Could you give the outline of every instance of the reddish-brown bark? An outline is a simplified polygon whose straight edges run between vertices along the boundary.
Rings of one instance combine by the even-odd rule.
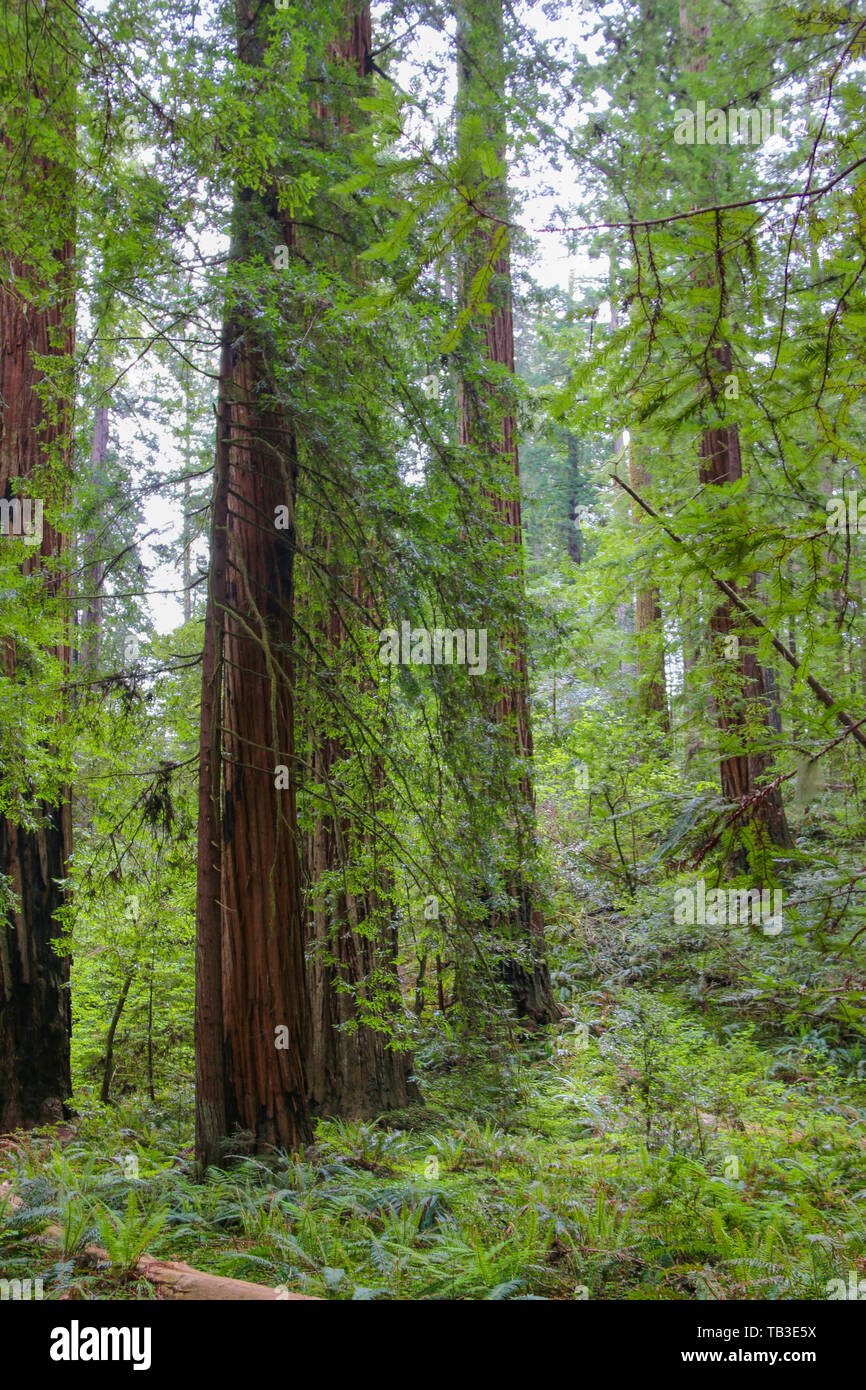
[[[372,1000],[386,1025],[402,1007],[397,971],[397,937],[385,866],[377,866],[374,843],[377,819],[385,799],[383,761],[373,752],[350,750],[339,736],[323,735],[313,706],[307,735],[310,750],[309,783],[316,801],[316,824],[304,839],[304,869],[308,892],[307,930],[311,1031],[307,1070],[309,1103],[313,1113],[360,1119],[405,1106],[417,1093],[410,1079],[411,1055],[388,1046],[388,1031],[363,1023],[364,1005]],[[352,595],[351,612],[374,619],[369,577],[330,559],[337,542],[326,534],[327,520],[318,527],[318,547],[330,555],[321,575],[331,581],[324,614],[317,625],[323,647],[332,655],[338,673],[341,661],[354,659],[340,608]],[[365,78],[370,70],[372,39],[369,3],[346,0],[344,33],[331,47],[332,55]],[[329,809],[329,786],[342,764],[357,756],[365,759],[363,816],[352,817]],[[347,887],[362,855],[375,880],[360,892]],[[342,875],[343,888],[322,893],[320,885],[334,874]],[[348,113],[338,122],[339,139],[352,129]],[[327,129],[326,108],[319,108],[323,140]]]
[[[757,704],[761,721],[769,725],[770,719],[762,671],[757,661],[753,639],[739,634],[736,658],[737,688],[732,691],[726,681],[717,682],[714,698],[719,729],[724,739],[738,745],[735,752],[723,752],[720,762],[721,792],[727,800],[738,801],[754,792],[765,780],[771,759],[762,752],[750,752],[749,746],[754,740],[749,728]],[[700,481],[707,485],[720,486],[737,480],[743,475],[737,427],[732,425],[704,431],[700,445]],[[789,848],[793,843],[778,788],[774,788],[755,805],[752,818],[761,823],[773,844]],[[727,599],[715,608],[709,622],[715,660],[720,658],[725,638],[735,635],[734,608]],[[731,363],[730,352],[726,344],[719,351],[721,365],[729,371]]]
[[[34,154],[39,138],[32,139],[27,155],[3,139],[3,197],[13,209],[23,200],[22,224],[28,227],[30,186],[37,179],[48,202],[48,222],[58,233],[50,269],[41,271],[6,253],[0,284],[0,498],[42,499],[46,506],[58,501],[68,474],[72,402],[50,391],[50,403],[40,392],[44,376],[36,364],[37,356],[71,358],[74,342],[74,183],[71,165],[74,140],[67,57],[48,53],[30,76],[32,96],[51,102],[68,145],[69,166]],[[60,884],[66,874],[73,841],[68,788],[56,804],[38,803],[39,829],[27,829],[0,815],[0,872],[8,877],[19,907],[0,920],[0,1131],[59,1119],[71,1091],[69,1043],[70,1039],[69,960],[54,949],[61,930],[55,915],[65,900]],[[41,576],[46,604],[62,596],[69,584],[59,562],[67,548],[66,540],[44,514],[42,541],[29,548],[21,568],[31,577]],[[14,639],[0,641],[0,668],[7,678],[15,674],[20,659]],[[27,16],[28,0],[14,0],[6,20],[10,27]],[[54,654],[69,668],[68,625],[65,638]],[[42,280],[39,303],[32,302],[23,287]]]
[[[731,691],[726,681],[718,681],[714,696],[718,726],[724,740],[740,746],[733,752],[723,752],[720,761],[721,792],[727,800],[736,801],[755,791],[770,762],[764,753],[750,753],[750,709],[760,702],[760,715],[765,725],[771,723],[762,676],[751,641],[740,639],[740,650],[736,658],[739,690]],[[743,477],[737,424],[715,426],[704,431],[701,439],[699,475],[703,484],[721,486]],[[775,788],[755,805],[750,818],[760,823],[773,844],[787,848],[793,844],[779,789]],[[680,0],[679,20],[690,71],[702,72],[706,63],[705,43],[710,33],[710,22],[696,23],[689,15],[687,0]],[[729,342],[716,343],[705,355],[700,390],[714,406],[720,396],[718,377],[732,371],[732,356]],[[715,659],[719,658],[725,639],[733,633],[733,605],[728,599],[714,610],[710,623]],[[718,283],[715,268],[693,277],[711,293]],[[740,868],[746,868],[745,850],[741,846],[736,855]]]
[[[307,890],[308,981],[311,1004],[311,1032],[307,1069],[309,1102],[313,1114],[362,1119],[405,1106],[417,1093],[409,1079],[411,1055],[388,1046],[388,1032],[363,1022],[364,1005],[371,1003],[385,1022],[400,1010],[401,999],[397,968],[397,936],[388,891],[387,870],[375,860],[376,824],[386,801],[382,759],[367,751],[350,751],[339,736],[322,736],[313,704],[308,737],[310,752],[308,787],[315,799],[315,825],[304,837],[304,868]],[[331,809],[332,782],[339,783],[341,765],[365,757],[363,818]],[[339,664],[342,652],[351,650],[335,596],[319,629],[320,637]],[[360,574],[352,574],[352,610],[361,613],[371,605]],[[350,887],[362,858],[370,881],[364,890]],[[335,876],[342,886],[333,888]]]
[[[196,1085],[196,1159],[205,1168],[218,1162],[221,1143],[226,1134],[225,1067],[223,1030],[221,872],[222,859],[221,800],[221,701],[223,625],[225,611],[228,454],[231,431],[230,387],[235,326],[229,319],[223,326],[211,530],[211,553],[203,651],[199,754],[195,1029]]]
[[[223,776],[221,903],[223,1017],[226,1054],[226,1121],[253,1133],[258,1147],[274,1145],[295,1149],[310,1140],[304,1068],[308,1020],[305,984],[293,766],[294,762],[292,632],[294,530],[274,527],[278,506],[292,505],[295,493],[295,441],[279,411],[261,407],[262,383],[268,380],[267,365],[247,326],[236,348],[231,384],[231,440],[228,463],[228,509],[226,535],[226,607],[223,642],[222,736]],[[277,787],[276,767],[289,768],[289,787]]]
[[[277,398],[272,367],[258,338],[255,307],[240,299],[224,325],[212,539],[211,615],[206,638],[202,716],[197,954],[198,1152],[201,1162],[213,1162],[221,1132],[243,1131],[257,1150],[303,1147],[311,1138],[304,1069],[309,1023],[305,976],[295,794],[292,640],[296,439]],[[242,189],[236,194],[230,264],[239,265],[260,252],[262,235],[291,246],[294,228],[271,189],[259,195]],[[238,55],[251,68],[263,62],[264,25],[274,6],[237,0]],[[288,787],[278,784],[277,768],[288,768]],[[286,507],[290,524],[277,525]]]

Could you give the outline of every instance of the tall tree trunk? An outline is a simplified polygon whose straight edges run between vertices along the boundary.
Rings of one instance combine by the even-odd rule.
[[[339,735],[323,736],[317,702],[310,701],[310,766],[305,787],[315,798],[315,823],[304,839],[304,864],[308,895],[307,929],[311,1032],[307,1070],[310,1108],[316,1115],[338,1115],[355,1119],[372,1117],[385,1110],[402,1108],[418,1094],[409,1076],[413,1064],[410,1053],[388,1046],[388,1032],[364,1022],[365,1005],[385,1020],[398,1014],[402,1005],[397,969],[397,936],[385,865],[379,866],[375,852],[375,828],[387,799],[383,760],[367,754],[364,775],[364,820],[329,808],[332,795],[338,798],[341,765],[348,767],[365,753],[347,749]],[[351,650],[335,598],[329,609],[322,638],[338,662]],[[353,574],[355,611],[364,610],[366,597],[360,575]],[[332,710],[326,709],[324,723],[333,725]],[[356,888],[359,870],[369,882]],[[336,877],[343,884],[338,891],[332,886]]]
[[[262,404],[269,368],[254,340],[252,319],[243,326],[231,383],[232,442],[229,451],[229,497],[226,565],[227,581],[223,673],[222,959],[227,1121],[253,1133],[257,1147],[298,1148],[310,1140],[304,1067],[308,1018],[305,986],[294,779],[292,628],[294,529],[269,526],[281,506],[295,507],[295,442],[279,411]],[[276,767],[289,767],[288,787],[277,786]]]
[[[2,66],[12,61],[13,71],[3,71],[4,87],[17,86],[21,96],[5,101],[11,128],[4,129],[0,153],[5,210],[34,248],[23,260],[6,253],[0,272],[0,499],[39,497],[50,506],[60,500],[71,459],[72,399],[39,394],[45,376],[36,364],[38,357],[72,359],[74,341],[75,129],[72,24],[58,1],[6,0]],[[36,828],[26,828],[0,815],[0,874],[5,875],[17,902],[0,912],[0,1131],[59,1119],[71,1091],[69,961],[54,950],[60,929],[55,915],[64,902],[63,881],[73,843],[68,788],[56,804],[39,803],[35,809]],[[41,544],[34,544],[22,566],[27,575],[41,574],[46,607],[69,591],[59,563],[67,549],[66,538],[44,516]],[[0,642],[0,671],[9,679],[18,671],[19,654],[13,637]],[[67,615],[57,655],[68,671],[70,658]],[[52,112],[50,131],[42,114],[29,121],[28,102]],[[48,256],[43,250],[46,224],[51,230],[52,244]],[[28,286],[37,284],[40,292],[30,300]],[[34,188],[38,188],[39,209],[34,208]]]
[[[221,866],[222,862],[222,774],[221,731],[223,635],[226,595],[226,547],[228,500],[228,459],[231,430],[230,390],[234,325],[229,319],[223,324],[214,480],[211,508],[210,551],[202,672],[199,756],[197,875],[195,1036],[196,1074],[196,1160],[203,1169],[218,1163],[222,1141],[227,1134],[222,976]]]
[[[485,362],[515,372],[510,260],[506,225],[508,217],[507,177],[503,171],[490,178],[476,155],[479,137],[493,146],[501,171],[505,169],[506,141],[503,20],[502,0],[459,0],[456,8],[458,57],[457,140],[473,205],[486,215],[482,224],[462,245],[457,294],[461,309],[472,317],[464,364],[476,346]],[[519,462],[513,402],[463,369],[458,388],[460,446],[502,464],[510,477],[508,485],[482,483],[482,491],[494,515],[503,554],[504,580],[516,599],[524,592]],[[557,1020],[560,1015],[547,968],[542,916],[531,885],[521,867],[508,887],[514,906],[510,913],[496,912],[491,923],[494,931],[522,946],[525,958],[504,950],[499,969],[518,1016],[539,1024]],[[510,672],[491,713],[500,735],[526,770],[521,774],[512,821],[517,863],[522,866],[532,860],[535,842],[535,806],[531,772],[533,748],[529,714],[529,689],[524,632],[515,629],[503,643]],[[483,321],[473,309],[473,287],[492,262],[492,276],[486,296],[492,308]]]
[[[374,852],[377,820],[386,799],[386,782],[382,757],[348,749],[340,735],[324,734],[343,713],[328,706],[322,720],[315,692],[308,688],[309,790],[315,798],[315,824],[304,840],[304,867],[308,896],[307,929],[311,1032],[307,1070],[309,1102],[312,1113],[361,1119],[404,1106],[418,1095],[409,1078],[413,1062],[408,1052],[388,1046],[388,1031],[364,1022],[365,1005],[373,1004],[372,1012],[393,1021],[403,1004],[397,972],[397,936],[386,867]],[[332,683],[340,683],[346,663],[354,664],[354,651],[341,611],[352,594],[351,613],[374,618],[370,581],[352,562],[341,561],[339,536],[327,514],[317,521],[316,550],[325,552],[320,575],[328,587],[317,623],[323,649],[332,654],[334,668],[322,673],[324,701]],[[361,83],[369,76],[372,44],[370,7],[366,0],[345,0],[342,33],[330,48],[334,59],[352,69]],[[332,791],[337,795],[341,765],[365,757],[363,814],[357,818],[329,808]],[[335,123],[324,103],[317,109],[317,133],[322,142],[347,138],[354,118],[346,113]],[[365,862],[363,872],[371,881],[356,890],[359,861]],[[340,891],[320,889],[336,877],[343,881]],[[351,263],[348,274],[357,277],[357,263]]]
[[[107,1031],[103,1067],[103,1077],[100,1092],[100,1101],[105,1104],[109,1103],[111,1082],[113,1078],[114,1068],[114,1044],[116,1033],[134,976],[134,970],[129,970],[126,975]]]
[[[200,1154],[212,1145],[213,1129],[243,1130],[258,1152],[277,1146],[294,1150],[311,1141],[305,1072],[308,1026],[295,806],[292,643],[296,441],[276,396],[272,370],[259,337],[257,308],[235,288],[236,306],[224,329],[219,418],[230,433],[218,442],[218,467],[227,473],[216,485],[224,490],[224,552],[212,554],[214,610],[218,585],[224,585],[221,663],[214,640],[214,727],[203,729],[201,744],[213,784],[203,836],[215,817],[221,780],[219,909],[222,998],[198,998],[203,1054],[198,1074],[207,1073],[209,1114],[200,1113]],[[293,228],[272,187],[260,193],[240,188],[235,199],[230,266],[236,268],[260,255],[261,245],[293,244]],[[237,0],[238,54],[251,69],[263,65],[265,26],[274,12],[274,1]],[[198,964],[213,968],[215,912],[214,883],[206,865],[200,871]],[[211,1030],[221,1012],[222,1068]],[[224,1083],[225,1124],[219,1112],[220,1073]],[[277,776],[277,767],[289,767],[288,785]],[[220,522],[215,505],[212,526]]]
[[[767,700],[760,667],[755,656],[753,633],[744,639],[735,632],[734,607],[729,599],[716,607],[710,619],[713,662],[732,661],[738,688],[732,690],[727,680],[718,679],[713,693],[719,731],[724,745],[719,759],[722,794],[728,801],[738,801],[756,791],[771,762],[765,753],[750,751],[753,738],[750,727],[756,702],[764,723],[769,727]],[[699,476],[703,485],[722,486],[742,478],[742,465],[737,424],[715,425],[704,430],[701,438]],[[793,844],[779,788],[772,789],[743,820],[757,823],[773,845],[789,849]],[[704,370],[699,389],[713,410],[721,396],[722,377],[732,372],[732,357],[729,343],[716,341],[711,351],[704,352]],[[698,24],[690,20],[686,0],[680,0],[680,26],[692,71],[702,72],[706,63],[705,43],[710,33],[710,23]],[[701,273],[698,282],[706,287],[708,295],[719,288],[715,268]],[[725,653],[726,639],[738,637],[736,656]],[[748,860],[743,846],[735,855],[738,866],[744,869]],[[709,198],[715,199],[714,179],[710,179]],[[717,317],[721,318],[727,306],[721,304]],[[703,199],[707,190],[694,190]]]
[[[662,619],[659,588],[651,583],[642,582],[635,588],[635,631],[637,651],[638,679],[637,691],[639,713],[657,715],[664,728],[668,729],[669,725],[664,658],[664,645],[661,624]],[[650,482],[650,474],[636,456],[633,438],[630,433],[627,449],[630,484],[641,493]],[[636,503],[632,505],[632,517],[635,525],[641,525],[644,517]]]
[[[736,664],[738,689],[731,691],[724,680],[718,682],[714,695],[720,733],[726,742],[733,745],[733,751],[722,753],[720,768],[722,794],[728,801],[738,801],[754,792],[765,777],[770,764],[769,755],[752,750],[751,713],[757,703],[764,723],[769,725],[766,691],[755,651],[755,638],[750,634],[737,638],[737,655],[731,658]],[[700,481],[706,485],[721,486],[740,479],[742,472],[737,426],[733,425],[705,430],[700,443]],[[750,817],[761,825],[773,845],[788,848],[793,845],[779,789],[775,787],[758,805]],[[718,661],[729,637],[736,636],[733,604],[726,600],[714,609],[710,621],[714,660]],[[731,370],[731,358],[729,346],[724,343],[717,351],[718,362],[726,372]]]

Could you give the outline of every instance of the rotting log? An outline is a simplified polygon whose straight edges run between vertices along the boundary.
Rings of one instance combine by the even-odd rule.
[[[199,1271],[182,1262],[163,1261],[144,1253],[137,1261],[131,1273],[146,1280],[156,1288],[161,1299],[196,1301],[323,1301],[314,1296],[288,1291],[282,1286],[266,1286]],[[76,1259],[111,1264],[110,1254],[100,1246],[89,1244],[74,1254]],[[52,1224],[36,1236],[37,1243],[51,1247],[63,1244],[63,1232],[59,1226]],[[8,1183],[0,1186],[0,1200],[8,1196],[13,1209],[22,1209],[25,1204],[11,1190]]]

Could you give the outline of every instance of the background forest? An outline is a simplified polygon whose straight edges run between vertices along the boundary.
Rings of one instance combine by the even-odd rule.
[[[851,1297],[866,1273],[866,912],[866,718],[864,366],[866,359],[866,19],[852,6],[764,0],[420,0],[203,0],[1,0],[0,32],[0,1276],[41,1281],[45,1299],[150,1299],[162,1289],[141,1254],[253,1285],[328,1299],[818,1299]]]

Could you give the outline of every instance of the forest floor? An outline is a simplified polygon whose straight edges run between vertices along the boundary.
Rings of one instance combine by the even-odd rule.
[[[191,1173],[192,1095],[151,1102],[127,1097],[111,1108],[81,1101],[75,1124],[11,1138],[0,1151],[0,1177],[11,1179],[25,1207],[0,1217],[0,1270],[5,1278],[43,1276],[45,1298],[151,1298],[154,1289],[126,1273],[142,1251],[225,1275],[335,1299],[828,1299],[832,1280],[866,1276],[866,1120],[861,1043],[850,1041],[823,1001],[842,997],[851,974],[824,963],[804,1014],[804,984],[769,977],[764,955],[775,947],[746,928],[661,928],[651,912],[618,912],[599,895],[600,907],[563,896],[551,944],[555,981],[569,1013],[559,1029],[466,1058],[441,1015],[436,1015],[415,1055],[424,1104],[368,1123],[319,1122],[315,1145],[301,1157],[242,1158],[198,1185]],[[33,1235],[50,1219],[65,1231],[65,1249],[52,1253],[34,1244]],[[110,1250],[112,1264],[88,1269],[74,1255],[90,1239]]]

